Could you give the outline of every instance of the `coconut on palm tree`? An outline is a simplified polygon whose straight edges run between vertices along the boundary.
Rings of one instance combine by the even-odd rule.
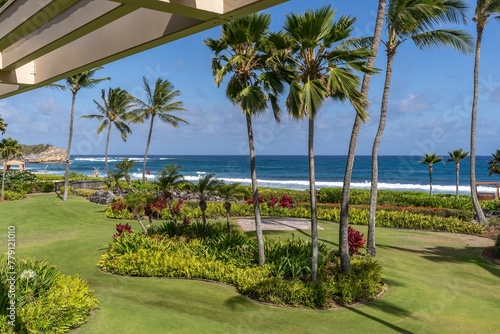
[[[146,182],[146,168],[147,160],[153,129],[155,119],[157,118],[162,122],[169,124],[173,127],[178,127],[180,123],[184,123],[188,124],[188,122],[172,114],[172,113],[180,111],[186,111],[183,107],[183,102],[174,100],[180,95],[180,90],[175,90],[173,85],[168,80],[164,79],[158,78],[152,87],[146,78],[147,77],[143,77],[143,87],[145,94],[145,101],[135,97],[133,101],[137,104],[138,109],[134,110],[135,115],[134,122],[143,122],[146,120],[150,120],[149,130],[143,163],[142,176],[142,182]]]
[[[441,162],[443,161],[443,157],[438,157],[435,152],[431,154],[427,153],[423,156],[423,160],[418,162],[420,163],[418,164],[423,164],[428,166],[430,190],[429,193],[431,197],[432,195],[432,179],[433,167],[436,163]]]
[[[6,129],[8,124],[6,123],[5,122],[3,118],[1,116],[0,118],[0,131],[2,135],[6,132]]]
[[[369,225],[376,226],[376,214],[378,183],[378,157],[380,144],[386,123],[390,89],[394,60],[398,47],[406,41],[411,40],[420,49],[426,50],[432,47],[448,46],[465,54],[470,53],[472,41],[469,35],[463,30],[440,28],[445,24],[466,24],[465,12],[467,8],[466,2],[462,0],[390,0],[386,17],[386,27],[388,35],[387,41],[383,42],[386,48],[387,59],[386,64],[386,72],[382,98],[379,122],[372,149],[372,167],[370,199]],[[375,245],[368,246],[375,252]]]
[[[225,202],[224,203],[224,207],[226,211],[227,227],[228,231],[230,228],[230,213],[232,205],[230,201],[240,186],[240,183],[236,183],[232,182],[234,183],[225,184],[221,185],[218,190],[219,194],[220,195],[221,195]]]
[[[10,138],[4,138],[0,143],[0,148],[1,156],[4,162],[3,163],[2,181],[1,194],[1,200],[4,200],[4,194],[5,176],[7,167],[6,163],[12,158],[20,154],[21,147],[18,142],[18,141],[14,139],[9,137]]]
[[[500,175],[500,150],[496,150],[496,153],[492,154],[492,161],[491,159],[488,163],[489,167],[488,166],[489,175],[495,174]]]
[[[254,213],[257,239],[259,263],[261,265],[265,264],[264,244],[259,203],[253,130],[252,119],[257,115],[264,112],[270,104],[276,120],[279,120],[280,107],[278,101],[279,94],[283,93],[284,87],[279,76],[269,61],[274,54],[268,38],[271,19],[269,14],[258,13],[237,19],[223,25],[220,39],[208,39],[203,41],[214,54],[212,65],[215,84],[219,87],[226,76],[230,76],[226,89],[226,96],[231,100],[233,104],[239,106],[246,119],[250,161],[250,167],[254,205]]]
[[[363,120],[366,118],[365,108],[368,100],[359,92],[360,79],[354,71],[373,71],[366,64],[366,58],[372,54],[366,47],[357,48],[353,47],[348,38],[353,30],[355,19],[348,16],[341,16],[338,21],[334,21],[335,12],[329,5],[315,11],[310,10],[302,14],[291,13],[287,15],[284,25],[284,35],[290,57],[288,61],[291,67],[292,75],[289,94],[287,100],[287,106],[292,116],[297,119],[307,118],[309,127],[308,148],[311,219],[312,257],[311,273],[313,282],[317,280],[318,264],[318,232],[316,212],[316,200],[314,154],[314,137],[315,119],[327,97],[339,101],[349,101]],[[350,267],[347,239],[347,231],[343,239],[341,229],[341,256],[344,270],[348,271]]]
[[[127,141],[127,137],[132,131],[126,122],[131,119],[130,109],[132,106],[132,97],[125,90],[118,88],[112,89],[110,87],[106,96],[104,88],[101,93],[102,104],[94,100],[95,103],[100,114],[90,114],[81,116],[81,118],[95,119],[102,120],[102,122],[97,129],[97,134],[100,134],[107,127],[107,133],[105,149],[105,167],[108,179],[111,177],[108,162],[108,150],[111,130],[113,125],[118,130],[123,141]]]
[[[82,89],[94,88],[96,86],[101,82],[105,80],[110,80],[110,77],[100,78],[94,78],[95,73],[103,67],[99,67],[86,71],[82,72],[65,79],[64,84],[52,84],[47,86],[47,87],[70,91],[72,95],[72,99],[70,117],[68,141],[66,153],[66,162],[63,201],[66,201],[68,197],[69,180],[70,168],[70,156],[73,134],[75,107],[77,93]]]
[[[471,197],[478,221],[482,224],[487,224],[487,221],[478,199],[476,191],[476,133],[477,113],[479,94],[479,71],[481,47],[483,34],[485,28],[488,23],[493,20],[500,21],[500,0],[477,0],[477,3],[473,20],[476,25],[476,46],[475,51],[474,74],[473,96],[471,118],[470,156],[470,181]]]
[[[123,172],[128,188],[131,189],[131,183],[130,172],[134,166],[136,162],[135,161],[128,158],[123,158],[121,162],[120,163],[116,163],[114,167],[119,170]]]
[[[450,157],[450,158],[447,159],[447,162],[454,162],[455,164],[456,178],[456,197],[458,197],[459,193],[459,176],[460,164],[461,160],[462,160],[467,157],[468,153],[468,152],[463,151],[461,148],[448,153]]]
[[[206,234],[208,234],[208,228],[206,220],[206,212],[207,206],[206,197],[213,191],[219,188],[223,183],[222,181],[215,178],[215,174],[211,173],[212,174],[207,174],[200,178],[197,183],[194,187],[195,191],[198,192],[200,197],[199,202],[199,206],[202,212],[202,219],[205,229]]]
[[[349,218],[349,208],[350,188],[355,157],[357,143],[362,122],[362,118],[357,114],[356,115],[351,133],[344,177],[341,200],[340,211],[340,226],[343,231],[348,230]],[[380,44],[387,1],[385,0],[379,0],[373,38],[371,47],[372,55],[368,58],[367,65],[369,67],[373,67],[377,56]],[[366,249],[368,254],[373,257],[376,256],[375,241],[375,226],[369,223],[368,228],[367,244]],[[367,99],[372,74],[368,72],[363,75],[361,87],[361,94]],[[343,238],[345,238],[345,234],[343,234]]]

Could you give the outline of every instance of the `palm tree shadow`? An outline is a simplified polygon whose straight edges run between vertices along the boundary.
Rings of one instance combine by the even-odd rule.
[[[493,264],[481,257],[481,253],[484,249],[484,247],[472,247],[466,246],[461,248],[457,247],[442,246],[430,247],[418,250],[401,247],[385,245],[378,245],[378,247],[386,249],[391,249],[419,254],[423,258],[431,261],[440,263],[444,262],[457,263],[462,263],[464,262],[474,264],[489,272],[496,277],[500,277],[500,266]]]
[[[399,333],[413,334],[413,332],[407,330],[382,319],[376,317],[372,315],[366,313],[360,310],[355,307],[344,307],[348,310],[357,314],[365,317],[381,324]],[[398,307],[385,305],[385,306],[378,308],[389,313],[398,315],[399,314],[404,314],[409,315],[409,312]]]

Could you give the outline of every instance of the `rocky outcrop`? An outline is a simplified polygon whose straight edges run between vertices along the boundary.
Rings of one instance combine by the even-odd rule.
[[[50,145],[47,149],[40,153],[34,154],[30,154],[24,157],[27,163],[65,163],[66,159],[67,151],[64,149],[60,148]]]
[[[98,204],[110,204],[116,196],[115,195],[112,191],[105,190],[102,190],[95,192],[89,199],[90,202]]]

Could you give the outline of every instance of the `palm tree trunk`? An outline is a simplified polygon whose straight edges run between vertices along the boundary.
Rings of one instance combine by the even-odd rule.
[[[430,197],[432,197],[432,171],[433,173],[432,167],[429,167],[429,171],[430,185]]]
[[[457,199],[459,195],[459,171],[460,167],[459,163],[456,163],[456,195]]]
[[[74,116],[74,110],[76,98],[76,92],[73,92],[72,97],[72,103],[70,117],[70,123],[68,141],[66,158],[65,179],[64,188],[63,201],[66,201],[68,197],[69,178],[70,170],[70,153],[71,149],[73,132]]]
[[[154,115],[152,115],[151,118],[150,128],[149,131],[146,148],[144,157],[142,175],[142,182],[145,183],[146,181],[146,163],[148,155],[148,152],[150,144],[152,133],[154,121]]]
[[[372,172],[371,183],[370,200],[369,221],[369,225],[376,226],[376,209],[377,203],[378,181],[378,153],[381,140],[385,127],[387,115],[388,100],[392,75],[392,70],[393,60],[395,53],[391,52],[388,52],[387,57],[386,74],[380,115],[379,126],[374,141],[372,152]],[[373,238],[372,242],[369,246],[371,250],[370,252],[372,256],[376,256],[375,238]]]
[[[341,256],[349,257],[348,242],[348,236],[350,187],[357,143],[362,122],[361,118],[357,113],[352,130],[344,177],[343,187],[341,201],[340,223],[339,230],[339,244]],[[367,63],[368,67],[373,67],[374,65],[380,44],[386,5],[386,0],[379,0],[374,36],[371,49],[374,55],[368,59]],[[375,256],[375,251],[374,247],[368,247],[375,245],[375,226],[368,225],[368,239],[367,250],[369,255]],[[371,78],[371,73],[365,73],[363,79],[361,90],[362,96],[367,97],[369,90]]]
[[[112,123],[110,122],[108,127],[108,131],[107,136],[105,150],[105,167],[107,175],[108,180],[110,180],[111,179],[109,167],[108,162],[108,151],[110,136],[111,129]]]
[[[478,28],[477,31],[477,35],[475,55],[474,74],[474,89],[472,106],[471,123],[470,153],[470,184],[471,196],[477,219],[481,224],[486,225],[487,221],[478,199],[476,191],[476,173],[475,169],[476,165],[476,125],[477,113],[478,99],[479,79],[478,77],[479,73],[480,53],[483,30]]]
[[[245,112],[246,118],[247,128],[249,143],[251,176],[253,193],[255,221],[257,242],[258,246],[258,251],[259,265],[264,265],[265,261],[264,244],[264,240],[263,236],[261,218],[259,202],[258,190],[256,170],[255,153],[254,140],[253,135],[252,122],[250,113]]]
[[[5,196],[4,195],[4,184],[6,169],[6,164],[5,166],[6,160],[3,165],[2,179],[1,194],[1,200],[4,200]]]
[[[315,282],[317,281],[318,271],[318,231],[317,224],[316,201],[315,178],[315,170],[314,147],[314,118],[311,116],[309,116],[309,124],[308,147],[309,171],[310,195],[311,217],[311,228],[312,250],[312,257],[311,259],[312,263],[311,267],[312,281]]]

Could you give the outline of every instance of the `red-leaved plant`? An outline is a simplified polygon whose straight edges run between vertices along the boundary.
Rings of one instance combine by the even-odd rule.
[[[282,196],[279,202],[279,206],[281,207],[290,208],[293,206],[294,202],[293,198],[290,196],[285,194],[285,195]]]
[[[116,224],[115,228],[116,228],[117,233],[114,234],[113,237],[115,239],[120,236],[124,234],[124,233],[128,233],[128,234],[132,233],[131,227],[128,223],[124,224],[123,224],[119,223],[121,224]]]
[[[248,204],[254,204],[254,200],[253,197],[251,197],[245,202]],[[264,198],[263,196],[259,196],[258,198],[259,200],[259,204],[265,203],[264,202]]]
[[[364,244],[366,243],[366,239],[365,239],[363,234],[349,226],[348,229],[348,243],[349,253],[352,257],[353,254],[358,254],[359,247],[360,248],[364,248]]]
[[[268,206],[273,207],[277,205],[278,204],[278,200],[275,195],[271,195],[269,200],[268,202]]]

